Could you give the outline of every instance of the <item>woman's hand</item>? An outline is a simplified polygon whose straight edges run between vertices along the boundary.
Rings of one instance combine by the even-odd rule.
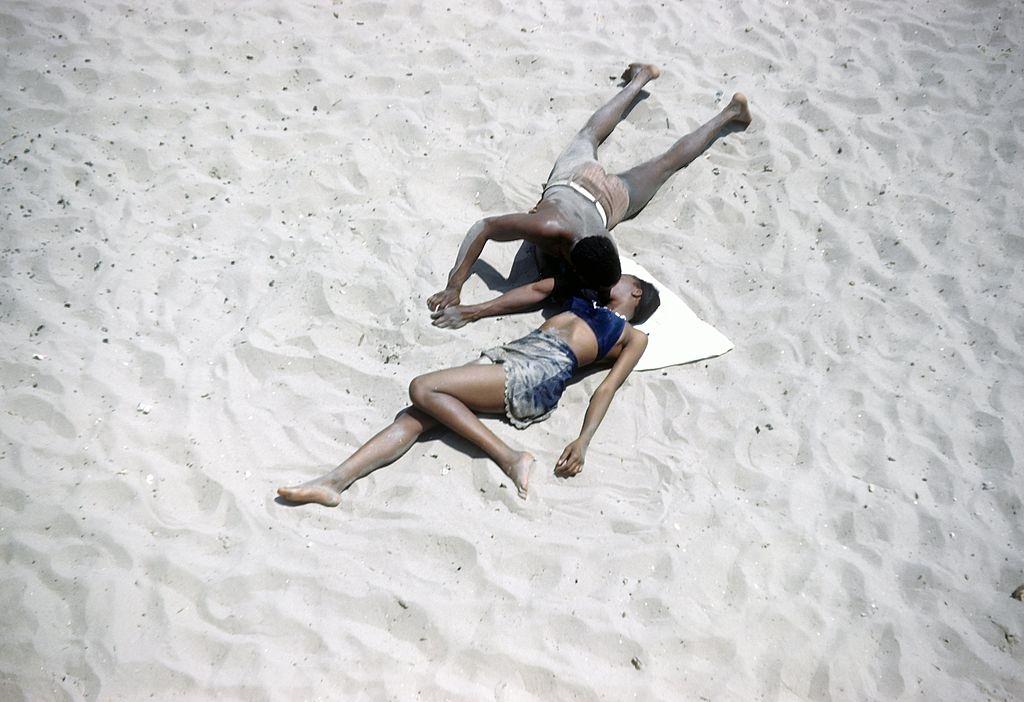
[[[577,475],[583,468],[588,444],[581,437],[566,446],[556,464],[555,471],[555,475],[559,477],[569,477]]]
[[[446,307],[435,311],[431,313],[432,321],[433,326],[441,328],[454,329],[458,329],[475,320],[466,306],[459,305],[451,307]]]

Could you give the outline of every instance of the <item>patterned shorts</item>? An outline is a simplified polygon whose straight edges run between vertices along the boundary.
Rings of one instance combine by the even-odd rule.
[[[521,429],[547,418],[556,407],[569,380],[577,370],[578,362],[572,350],[566,342],[554,334],[538,330],[520,339],[483,351],[482,355],[503,366],[505,374],[505,395],[506,415],[514,426]]]

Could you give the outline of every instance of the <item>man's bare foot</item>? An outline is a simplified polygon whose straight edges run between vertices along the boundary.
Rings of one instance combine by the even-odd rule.
[[[278,488],[277,493],[284,499],[297,504],[318,503],[330,507],[336,507],[340,502],[341,491],[337,489],[327,479],[321,478],[296,486]]]
[[[738,115],[731,120],[746,125],[750,124],[752,117],[748,105],[748,100],[744,94],[738,92],[733,95],[728,108],[738,108]]]
[[[621,76],[622,80],[629,82],[639,75],[646,73],[646,81],[655,80],[660,76],[660,69],[653,64],[637,63],[630,63]]]
[[[520,498],[527,499],[528,486],[530,475],[536,459],[530,454],[526,452],[519,452],[509,466],[502,468],[506,475],[512,480],[516,487]]]

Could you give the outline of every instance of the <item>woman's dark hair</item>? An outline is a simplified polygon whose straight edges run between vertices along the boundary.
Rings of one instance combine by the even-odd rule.
[[[621,269],[618,255],[614,243],[606,236],[593,235],[583,238],[574,245],[570,252],[570,257],[573,268],[585,287],[597,289],[611,287],[618,281],[621,275]]]
[[[656,287],[651,283],[641,279],[637,278],[637,284],[641,292],[641,296],[638,302],[632,318],[629,322],[633,325],[640,325],[647,321],[654,313],[660,305],[660,295]]]

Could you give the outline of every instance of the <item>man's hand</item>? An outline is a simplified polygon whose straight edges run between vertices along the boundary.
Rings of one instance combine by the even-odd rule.
[[[555,471],[555,475],[559,477],[569,477],[577,475],[583,468],[588,444],[582,439],[577,439],[567,445],[556,464]]]
[[[474,320],[467,307],[459,305],[436,310],[431,313],[432,323],[435,327],[451,329],[457,329],[462,327]]]
[[[460,302],[460,289],[450,287],[437,293],[428,298],[427,303],[428,308],[433,311],[444,309],[451,306],[457,306]]]

